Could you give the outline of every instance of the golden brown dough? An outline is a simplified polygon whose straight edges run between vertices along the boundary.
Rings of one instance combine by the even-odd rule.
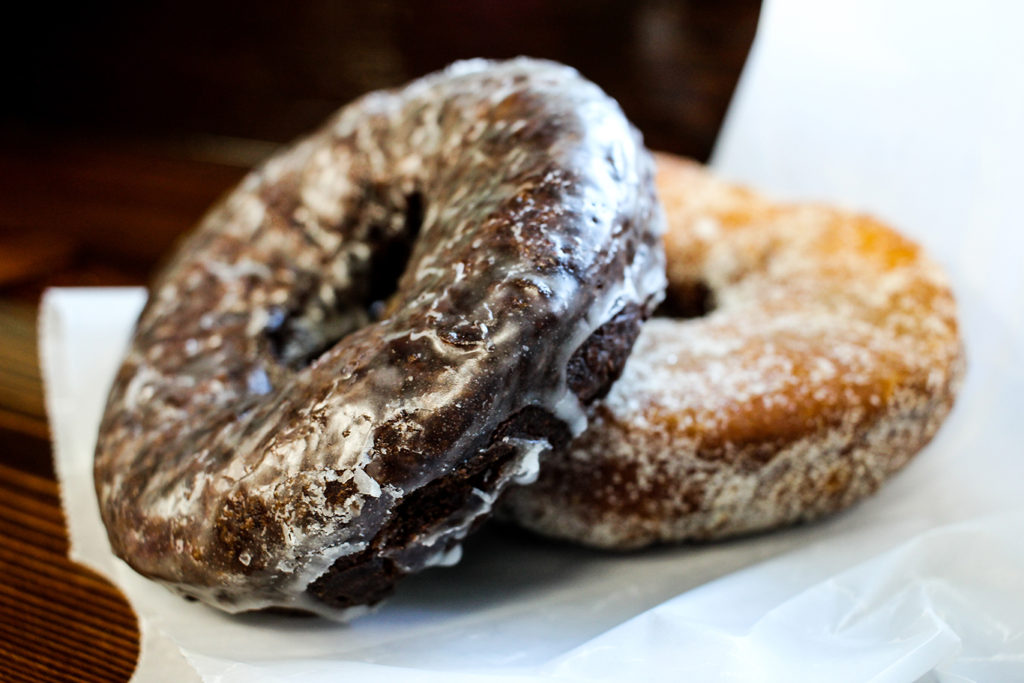
[[[657,183],[670,225],[665,240],[669,278],[668,311],[695,314],[710,306],[708,314],[687,319],[659,317],[646,323],[623,374],[606,399],[591,408],[591,427],[566,450],[547,456],[535,485],[512,489],[504,500],[504,515],[535,531],[599,547],[625,549],[661,542],[720,538],[810,520],[842,509],[872,493],[931,439],[952,406],[964,365],[953,297],[943,273],[915,244],[872,218],[822,205],[778,203],[716,178],[696,163],[660,154]]]

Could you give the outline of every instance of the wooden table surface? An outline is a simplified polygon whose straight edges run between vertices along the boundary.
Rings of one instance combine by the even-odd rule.
[[[303,12],[285,16],[271,3],[255,3],[242,28],[258,38],[258,47],[223,40],[236,17],[205,3],[183,2],[171,17],[155,10],[80,12],[68,26],[50,25],[50,13],[38,18],[46,37],[23,35],[32,68],[14,80],[17,104],[0,113],[0,571],[0,681],[127,680],[134,669],[139,647],[136,617],[115,587],[67,558],[67,534],[52,464],[36,350],[35,322],[39,297],[45,286],[143,285],[157,262],[214,201],[279,144],[304,131],[338,105],[370,88],[394,85],[461,56],[531,54],[555,58],[577,66],[617,97],[654,146],[706,159],[754,32],[758,3],[752,0],[712,3],[660,1],[630,2],[509,3],[515,11],[496,3],[400,3],[389,0],[342,12],[324,0],[306,4]],[[182,18],[182,6],[204,17],[202,29]],[[342,39],[324,27],[338,25]]]
[[[52,464],[36,347],[37,298],[44,286],[143,285],[148,272],[181,232],[193,224],[209,204],[241,178],[248,166],[268,149],[267,144],[224,144],[216,162],[195,155],[196,142],[157,143],[139,141],[74,138],[53,140],[23,139],[4,148],[0,157],[3,185],[0,191],[0,275],[0,681],[127,680],[135,667],[139,645],[136,617],[118,590],[102,577],[68,560],[66,527]],[[124,239],[142,228],[144,236]]]
[[[32,148],[7,146],[0,160],[5,186],[0,192],[0,222],[19,229],[0,234],[0,427],[0,681],[127,680],[135,668],[139,645],[136,617],[118,590],[102,577],[69,560],[67,533],[51,458],[36,348],[37,297],[44,285],[113,285],[144,284],[147,269],[178,233],[193,223],[207,205],[245,173],[242,165],[185,159],[166,148],[134,142],[64,140],[60,144],[35,142]],[[116,244],[121,229],[146,225],[149,238]],[[84,234],[111,258],[97,258],[82,250]]]

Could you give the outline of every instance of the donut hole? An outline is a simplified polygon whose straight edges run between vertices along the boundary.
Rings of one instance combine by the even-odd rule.
[[[403,229],[399,232],[382,227],[374,231],[377,245],[354,279],[363,286],[353,291],[335,292],[332,301],[325,301],[320,294],[321,282],[310,281],[297,288],[300,293],[290,308],[270,308],[264,332],[272,355],[282,364],[296,370],[309,366],[350,334],[385,317],[388,311],[388,302],[398,290],[398,283],[407,265],[414,245],[422,227],[424,216],[424,200],[419,192],[405,196]]]
[[[666,297],[653,314],[654,317],[681,319],[692,319],[706,316],[715,310],[716,304],[713,290],[703,281],[696,280],[688,282],[670,284],[666,293]]]
[[[400,235],[382,241],[381,247],[373,253],[369,270],[369,288],[366,309],[370,322],[375,322],[384,317],[389,299],[396,293],[399,281],[406,268],[414,244],[422,228],[424,217],[424,203],[422,194],[417,192],[406,196],[404,226]]]

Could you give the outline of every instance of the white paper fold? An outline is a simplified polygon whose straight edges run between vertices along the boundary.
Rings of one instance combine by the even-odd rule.
[[[714,159],[724,173],[785,195],[837,200],[878,213],[913,234],[949,267],[956,283],[968,347],[969,373],[958,404],[933,444],[871,501],[824,523],[720,544],[661,549],[624,557],[587,551],[490,528],[469,541],[462,564],[410,578],[381,611],[348,625],[268,615],[229,616],[181,599],[136,575],[110,554],[93,495],[90,462],[106,393],[145,295],[141,290],[50,290],[44,298],[40,323],[41,359],[73,558],[106,575],[124,590],[140,617],[144,646],[136,679],[246,681],[369,679],[400,681],[638,680],[907,681],[1024,680],[1024,411],[1024,328],[1021,324],[1024,236],[1016,218],[1024,144],[1023,48],[1018,45],[1023,6],[1008,3],[814,3],[807,0],[768,1],[754,51]]]

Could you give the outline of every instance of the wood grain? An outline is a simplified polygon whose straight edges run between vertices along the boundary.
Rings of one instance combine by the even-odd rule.
[[[135,616],[118,590],[101,577],[67,559],[68,542],[56,483],[49,479],[0,464],[0,634],[0,681],[35,681],[68,680],[97,681],[128,680],[138,655],[138,630]]]
[[[0,427],[29,434],[44,439],[48,436],[41,386],[41,380],[36,358],[36,307],[30,304],[0,300],[0,375]]]

